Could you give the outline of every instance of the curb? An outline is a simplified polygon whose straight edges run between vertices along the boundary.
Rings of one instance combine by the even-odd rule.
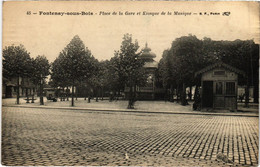
[[[9,107],[28,108],[33,108],[52,109],[56,109],[73,110],[90,111],[94,111],[113,112],[122,112],[135,113],[139,113],[158,114],[176,114],[195,115],[203,115],[222,116],[230,116],[249,117],[259,117],[259,115],[253,114],[246,114],[238,113],[240,114],[224,113],[218,113],[200,112],[185,112],[167,111],[155,111],[143,110],[125,109],[114,109],[96,108],[92,108],[68,107],[58,107],[40,106],[35,106],[17,105],[4,105],[1,107]]]

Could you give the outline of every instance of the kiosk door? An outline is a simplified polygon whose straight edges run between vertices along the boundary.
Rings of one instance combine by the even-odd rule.
[[[202,107],[208,108],[212,108],[213,106],[213,81],[203,81],[202,99]]]

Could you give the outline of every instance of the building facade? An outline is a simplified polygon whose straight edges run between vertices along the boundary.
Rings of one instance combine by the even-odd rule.
[[[201,107],[204,108],[222,109],[231,110],[235,110],[237,109],[237,105],[238,83],[238,75],[246,75],[241,71],[237,69],[222,62],[218,62],[199,71],[194,75],[200,75],[201,77],[201,87],[202,85],[201,94]]]
[[[5,78],[3,78],[2,91],[2,97],[5,98],[9,98],[16,97],[17,95],[17,90],[18,86],[17,77],[13,77],[9,79]],[[35,95],[37,95],[37,92],[36,85],[33,84],[29,78],[25,77],[19,77],[19,94],[22,98],[23,95],[24,97],[28,95],[30,96]]]

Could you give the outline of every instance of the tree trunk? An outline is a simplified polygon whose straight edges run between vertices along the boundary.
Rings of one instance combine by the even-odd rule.
[[[134,88],[133,101],[134,103],[137,99],[136,98],[136,84],[134,84]]]
[[[195,90],[194,97],[193,110],[200,110],[201,108],[201,98],[199,92],[199,87],[200,86],[196,85]]]
[[[34,103],[34,92],[32,95],[32,99],[31,103]]]
[[[69,96],[68,89],[69,91],[68,86],[66,92],[67,97],[67,101],[69,101]],[[64,100],[65,102],[65,99]]]
[[[245,107],[247,107],[248,109],[249,105],[249,85],[248,83],[245,89]]]
[[[26,103],[29,103],[29,97],[28,92],[28,88],[26,88],[26,95],[27,99]]]
[[[254,85],[254,103],[259,103],[259,85],[260,84],[256,83]]]
[[[57,93],[58,97],[59,99],[60,97],[60,101],[64,100],[62,98],[62,92],[58,91],[58,95]],[[64,93],[64,88],[62,88],[62,89]]]
[[[118,91],[117,100],[119,100],[120,95],[121,91],[119,87]]]
[[[85,95],[84,100],[86,100],[87,96],[86,89],[84,89],[84,97]]]
[[[180,99],[179,90],[179,84],[177,85],[176,94],[176,100],[178,104],[179,102],[179,97]]]
[[[88,99],[88,103],[92,102],[91,101],[91,94],[89,92]]]
[[[98,88],[96,91],[96,102],[98,102]]]
[[[168,92],[166,88],[165,89],[164,97],[165,103],[168,99]]]
[[[71,106],[74,106],[74,83],[73,81],[72,90],[72,101]]]
[[[61,101],[65,101],[66,95],[68,99],[68,96],[66,92],[64,91],[66,91],[64,87],[61,89],[63,89],[63,93],[61,95]]]
[[[18,75],[17,82],[17,104],[19,104],[19,100],[20,96],[19,91],[20,93],[19,88],[19,77]]]
[[[75,85],[76,90],[75,93],[76,99],[77,101],[78,94],[78,90],[76,86]]]
[[[102,98],[101,99],[103,102],[103,95],[104,97],[103,90],[103,86],[101,90],[102,91],[101,94]]]
[[[44,105],[43,96],[43,86],[42,79],[41,77],[40,86],[40,105]]]
[[[192,86],[190,86],[189,89],[190,89],[189,92],[189,100],[192,100]]]
[[[128,107],[127,108],[129,109],[133,109],[133,94],[132,96],[133,92],[132,88],[133,90],[132,85],[130,85],[129,98]]]
[[[181,105],[185,106],[186,104],[187,106],[186,95],[186,87],[184,82],[183,84],[182,92],[181,99]]]
[[[174,102],[173,95],[173,85],[171,85],[170,90],[170,95],[169,100],[170,102]]]

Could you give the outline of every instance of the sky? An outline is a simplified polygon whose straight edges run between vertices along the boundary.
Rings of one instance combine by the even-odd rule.
[[[74,1],[37,1],[33,2],[3,2],[3,42],[2,47],[23,44],[32,57],[39,55],[45,55],[51,63],[58,55],[62,51],[75,35],[78,35],[84,43],[91,51],[95,58],[99,60],[104,60],[109,59],[114,56],[114,51],[119,50],[124,34],[129,33],[138,41],[141,50],[147,41],[148,45],[157,56],[154,60],[159,61],[164,50],[170,48],[172,42],[177,38],[191,34],[196,36],[200,39],[207,37],[216,40],[234,40],[238,39],[245,40],[253,40],[259,44],[259,3],[255,2],[183,2],[152,1],[148,2],[140,1],[130,1],[120,2],[112,1],[108,2]],[[81,11],[93,13],[93,15],[46,15],[50,12],[74,12],[83,13]],[[159,13],[159,15],[144,15],[144,12],[149,13]],[[181,15],[174,15],[174,12],[182,13]],[[229,15],[223,15],[224,12],[229,12]],[[219,15],[209,14],[212,13],[219,13]],[[185,16],[183,13],[191,14]],[[117,15],[112,15],[114,11]],[[120,11],[124,15],[119,15]],[[141,12],[139,16],[137,12]],[[165,15],[161,14],[165,11]]]

